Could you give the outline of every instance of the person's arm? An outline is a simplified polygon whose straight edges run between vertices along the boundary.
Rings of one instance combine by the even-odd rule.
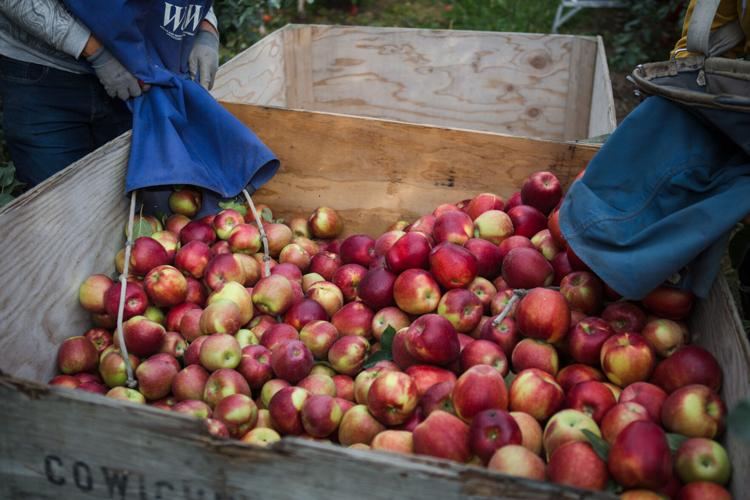
[[[198,76],[200,85],[209,90],[213,87],[214,78],[217,71],[219,58],[218,54],[219,44],[219,36],[217,28],[217,20],[212,7],[201,22],[194,43],[189,59],[189,69],[191,77],[194,79]]]
[[[83,54],[91,37],[90,30],[71,15],[58,0],[0,0],[0,11],[15,24],[30,34],[58,50],[77,59]]]

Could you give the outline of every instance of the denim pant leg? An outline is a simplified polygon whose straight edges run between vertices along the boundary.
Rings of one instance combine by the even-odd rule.
[[[111,99],[107,96],[94,76],[74,74],[49,67],[0,57],[0,91],[3,103],[3,126],[11,158],[16,166],[18,178],[30,187],[39,183],[123,132],[130,128],[131,116],[124,104]]]

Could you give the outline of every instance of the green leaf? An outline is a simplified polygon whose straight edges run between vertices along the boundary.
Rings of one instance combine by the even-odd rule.
[[[261,211],[260,217],[267,222],[273,222],[272,211],[268,208],[263,208]]]
[[[238,212],[244,217],[247,215],[248,209],[245,204],[241,203],[234,199],[230,200],[220,201],[218,204],[222,209],[232,209]]]
[[[510,386],[515,379],[517,375],[513,372],[509,371],[507,375],[504,377],[504,381],[507,387],[510,388]]]
[[[391,352],[392,348],[393,341],[396,331],[390,324],[384,330],[380,339],[381,349],[386,351]]]
[[[739,402],[730,412],[728,418],[728,427],[731,433],[746,441],[750,442],[750,400],[746,399]]]
[[[734,234],[729,242],[728,251],[731,261],[733,267],[738,269],[744,257],[750,248],[750,227],[745,226]]]
[[[153,233],[153,228],[150,223],[145,220],[141,217],[136,217],[134,221],[133,228],[133,233],[132,240],[134,241],[140,237],[150,237]]]
[[[382,349],[369,356],[363,366],[363,368],[371,368],[377,363],[381,361],[392,361],[392,355],[390,351],[382,350]]]
[[[614,493],[619,495],[619,494],[623,492],[624,488],[620,485],[610,478],[605,488],[606,491]]]
[[[5,205],[13,201],[14,197],[8,193],[0,193],[0,207]]]
[[[685,441],[690,437],[679,434],[673,433],[667,433],[666,435],[669,447],[672,452],[676,452],[679,448]]]
[[[15,168],[12,164],[8,164],[0,167],[0,187],[6,188],[7,187],[11,187],[14,181],[15,177]]]
[[[583,433],[592,447],[599,457],[606,462],[608,460],[608,456],[610,449],[610,445],[605,440],[598,436],[588,429],[582,429]]]

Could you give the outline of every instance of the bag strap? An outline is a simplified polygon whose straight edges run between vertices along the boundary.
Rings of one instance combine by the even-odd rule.
[[[692,15],[688,28],[687,39],[687,51],[701,54],[706,57],[720,55],[741,43],[745,38],[739,19],[711,32],[711,27],[721,0],[697,0]]]

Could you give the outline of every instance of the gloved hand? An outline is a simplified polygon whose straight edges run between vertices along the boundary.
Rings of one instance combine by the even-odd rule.
[[[207,30],[200,30],[196,36],[194,44],[189,57],[189,69],[191,77],[194,81],[198,74],[200,85],[208,90],[212,89],[214,82],[214,78],[218,68],[219,56],[218,52],[219,46],[219,40],[218,35],[211,31]]]
[[[93,54],[87,58],[108,95],[111,97],[118,97],[123,100],[141,95],[142,91],[137,79],[108,51],[103,46]]]

